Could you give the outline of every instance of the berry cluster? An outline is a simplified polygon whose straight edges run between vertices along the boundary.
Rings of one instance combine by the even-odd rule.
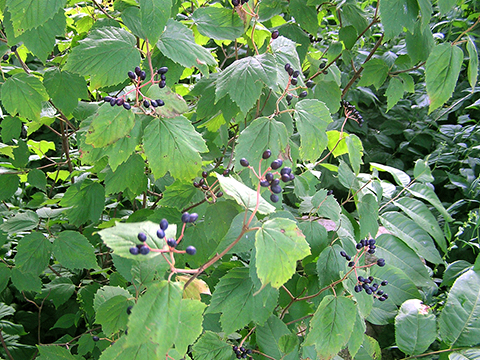
[[[247,0],[232,0],[231,2],[234,7],[238,7],[237,6],[246,4],[249,1]]]
[[[285,166],[280,171],[270,172],[270,170],[276,170],[283,166],[283,162],[281,159],[275,159],[271,164],[264,175],[260,179],[260,186],[265,187],[270,187],[271,195],[270,200],[275,203],[279,201],[278,194],[282,193],[282,189],[280,185],[280,181],[286,183],[294,180],[295,176],[292,172],[292,168]],[[267,159],[271,157],[271,150],[266,150],[262,155],[262,159]],[[240,164],[245,167],[249,167],[249,163],[247,159],[243,158],[240,160]],[[278,178],[275,178],[275,174],[279,176]]]
[[[289,76],[289,85],[288,84],[287,89],[288,91],[288,86],[290,85],[296,86],[298,83],[298,78],[301,73],[299,70],[294,70],[288,62],[284,67]],[[294,95],[290,93],[289,92],[286,96],[287,104],[290,105]],[[306,83],[306,87],[308,88],[312,88],[315,84],[312,80],[308,80]],[[307,91],[303,90],[298,96],[299,98],[303,98],[307,96],[308,95]]]
[[[142,243],[138,244],[134,247],[131,247],[129,250],[132,255],[137,255],[139,254],[146,255],[150,252],[150,248],[146,244],[147,237],[145,233],[141,232],[137,235],[138,241],[139,239]]]
[[[243,346],[239,347],[235,345],[233,345],[232,348],[236,355],[237,360],[238,359],[243,359],[241,358],[248,359],[253,359],[247,355],[249,355],[253,352],[252,351],[251,349],[245,349]]]
[[[355,106],[349,103],[348,101],[343,100],[342,99],[341,104],[344,108],[345,116],[357,122],[360,128],[361,127],[363,126],[364,120],[362,116],[355,107]]]
[[[106,102],[109,102],[111,106],[123,106],[126,110],[130,110],[132,106],[126,99],[126,95],[132,91],[136,91],[141,94],[143,99],[140,104],[146,109],[160,107],[165,105],[164,101],[160,99],[150,99],[145,96],[140,92],[141,84],[146,78],[146,74],[138,65],[133,71],[129,71],[127,75],[136,86],[134,89],[119,97],[118,98],[109,96],[106,96],[102,99]],[[161,67],[154,73],[160,75],[160,80],[158,84],[160,88],[164,88],[166,85],[166,74],[168,71],[168,67]],[[152,76],[152,80],[149,82],[155,82]],[[137,99],[138,102],[138,96]]]
[[[207,181],[208,173],[207,171],[202,171],[202,176],[199,181],[194,181],[193,183],[194,187],[199,188],[203,190],[207,199],[211,197],[216,199],[217,198],[221,197],[224,195],[222,191],[215,192],[218,190],[218,186],[215,186],[217,182],[213,183],[215,184],[209,185]],[[227,176],[230,172],[230,171],[231,170],[227,169],[223,171],[223,176]]]
[[[18,47],[16,46],[18,45],[13,45],[10,49],[10,50],[12,53],[16,51]],[[7,53],[3,55],[2,59],[5,61],[7,61],[9,58],[9,54]]]
[[[372,295],[380,301],[384,301],[388,298],[388,294],[382,290],[378,288],[388,285],[388,281],[384,280],[379,284],[374,282],[374,277],[370,275],[367,279],[362,276],[357,276],[358,284],[354,287],[354,291],[358,293],[364,290],[368,295]]]

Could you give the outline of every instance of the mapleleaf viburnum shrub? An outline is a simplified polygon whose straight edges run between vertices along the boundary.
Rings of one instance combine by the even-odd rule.
[[[480,7],[475,0],[403,0],[317,1],[225,0],[213,2],[179,2],[168,0],[0,0],[0,339],[0,359],[173,360],[270,360],[417,358],[479,359],[480,355],[480,264],[478,238],[480,179],[480,96],[478,78]]]

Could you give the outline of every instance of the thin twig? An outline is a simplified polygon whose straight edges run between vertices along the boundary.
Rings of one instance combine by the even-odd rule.
[[[2,333],[2,328],[0,328],[0,340],[5,351],[7,355],[10,360],[14,360],[14,359],[8,349],[4,340]]]

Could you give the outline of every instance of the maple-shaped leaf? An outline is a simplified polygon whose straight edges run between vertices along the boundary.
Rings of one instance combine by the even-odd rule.
[[[196,132],[193,126],[189,120],[183,116],[178,116],[171,119],[153,119],[145,129],[144,134],[144,144],[145,152],[154,176],[157,179],[163,176],[168,172],[175,178],[180,179],[186,179],[190,180],[194,178],[201,168],[202,161],[200,153],[208,151],[204,141],[200,134]]]
[[[302,259],[310,254],[310,248],[303,234],[294,221],[284,218],[276,218],[271,220],[266,221],[256,233],[255,237],[256,259],[257,274],[263,285],[264,286],[270,283],[273,287],[278,288],[290,279],[296,271],[296,267],[297,261]],[[271,266],[276,263],[282,266]]]
[[[127,72],[139,65],[141,60],[140,55],[136,47],[136,39],[132,34],[121,28],[111,27],[102,27],[94,30],[84,39],[79,41],[79,45],[74,48],[69,56],[64,70],[73,72],[81,75],[90,77],[91,87],[96,88],[118,84],[123,82],[127,77]]]
[[[275,58],[269,54],[261,54],[263,55],[251,56],[235,61],[222,72],[217,80],[216,89],[216,103],[228,94],[233,101],[238,105],[243,113],[248,112],[253,106],[260,96],[264,83],[272,89],[276,87],[277,72]]]

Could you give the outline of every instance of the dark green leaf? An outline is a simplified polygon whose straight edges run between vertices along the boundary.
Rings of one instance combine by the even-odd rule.
[[[192,348],[192,352],[196,360],[222,360],[229,359],[232,355],[232,349],[231,345],[221,340],[221,338],[215,333],[211,331],[206,331]]]
[[[415,179],[423,183],[427,183],[432,182],[434,181],[434,177],[433,177],[427,161],[422,159],[419,159],[415,161],[414,174]]]
[[[354,26],[350,25],[351,26],[343,26],[339,31],[339,40],[343,42],[345,48],[350,50],[354,45],[357,39],[357,32]]]
[[[164,30],[170,15],[172,4],[172,0],[139,0],[140,10],[140,19],[143,33],[152,45],[156,43]]]
[[[61,72],[57,69],[55,69],[46,72],[44,76],[44,85],[52,100],[56,107],[57,107],[65,114],[71,114],[78,104],[78,99],[87,99],[88,97],[87,84],[84,78],[66,71]]]
[[[329,246],[321,252],[319,256],[317,261],[316,266],[317,273],[322,275],[318,277],[319,287],[322,288],[329,285],[335,281],[340,280],[341,276],[340,274],[345,272],[347,263],[344,258],[339,254],[342,249],[339,245],[335,244],[333,246]]]
[[[363,163],[362,159],[363,153],[363,145],[360,139],[354,134],[350,134],[345,140],[348,150],[348,154],[351,166],[356,175],[360,172],[360,167]]]
[[[393,38],[403,31],[403,27],[412,32],[418,15],[419,9],[417,1],[413,0],[385,0],[380,3],[379,11],[380,9],[380,16],[385,32],[385,36],[388,40]]]
[[[388,280],[388,286],[384,290],[389,296],[388,301],[400,306],[405,301],[409,299],[421,299],[422,297],[413,281],[407,276],[403,270],[387,263],[384,267],[380,267],[376,266],[372,268],[371,275],[375,277],[378,281]],[[372,312],[376,311],[375,307]]]
[[[81,233],[67,230],[60,233],[53,244],[53,252],[58,261],[64,266],[72,270],[77,269],[87,269],[96,268],[97,264],[94,247],[90,243]]]
[[[9,77],[1,87],[1,98],[2,104],[8,112],[12,115],[18,114],[31,120],[40,120],[40,112],[42,109],[42,101],[48,100],[48,95],[41,81],[35,76],[24,73],[18,73],[10,77]]]
[[[3,291],[6,287],[8,284],[10,277],[10,269],[6,264],[2,263],[0,263],[0,292],[4,292]],[[0,318],[2,317],[0,311]],[[1,310],[1,305],[0,308]]]
[[[402,81],[397,78],[392,78],[389,82],[389,84],[385,94],[387,97],[387,111],[391,109],[393,106],[397,104],[399,100],[403,97],[404,91],[404,87]]]
[[[71,354],[69,350],[63,347],[57,346],[45,346],[37,345],[40,355],[37,359],[40,360],[78,360],[78,357]]]
[[[314,97],[324,103],[328,108],[332,114],[338,112],[340,107],[341,95],[341,89],[335,81],[328,81],[322,80],[317,82],[314,91]]]
[[[161,89],[157,86],[151,86],[148,90],[146,94],[149,98],[154,99],[160,99],[164,101],[165,105],[161,107],[157,107],[155,111],[160,117],[167,118],[174,118],[188,111],[189,110],[188,106],[185,101],[181,96],[177,94],[167,87]]]
[[[24,272],[29,272],[38,276],[42,273],[49,263],[51,251],[51,244],[45,236],[41,233],[33,232],[22,238],[17,247],[17,253],[15,257],[15,264]]]
[[[244,29],[244,24],[236,12],[232,12],[230,9],[213,7],[200,7],[192,14],[192,18],[197,25],[198,32],[203,35],[218,40],[234,40],[242,36]]]
[[[70,186],[60,202],[60,205],[66,207],[70,207],[66,212],[71,223],[78,226],[88,221],[95,223],[98,221],[103,210],[105,201],[105,194],[103,186],[99,183],[84,180],[83,182]]]
[[[456,5],[457,1],[455,0],[439,0],[438,3],[440,10],[441,14],[444,15],[451,10]]]
[[[118,166],[115,172],[109,171],[105,178],[105,190],[107,194],[111,194],[123,192],[128,189],[133,195],[138,195],[147,190],[147,184],[148,180],[145,174],[145,163],[143,159],[140,155],[134,154],[124,163]]]
[[[457,278],[469,270],[474,269],[472,270],[477,270],[472,264],[464,260],[458,260],[448,265],[443,275],[443,279],[441,285],[442,286],[451,286]]]
[[[474,87],[477,82],[479,62],[477,49],[475,44],[471,37],[468,37],[467,48],[468,53],[469,57],[469,62],[467,70],[468,78],[469,83],[473,90]]]
[[[414,196],[423,199],[427,201],[439,211],[443,216],[446,221],[453,221],[453,219],[443,206],[438,197],[435,193],[432,188],[424,184],[416,183],[406,189]]]
[[[263,326],[257,326],[256,331],[256,340],[260,350],[264,353],[276,359],[280,359],[284,352],[282,351],[280,343],[283,336],[290,336],[291,334],[284,322],[276,316],[272,315],[266,322]]]
[[[44,191],[46,190],[47,180],[44,172],[40,170],[36,169],[32,169],[28,174],[27,180],[31,185],[36,187]]]
[[[371,236],[375,237],[378,231],[378,208],[379,206],[376,197],[372,194],[365,194],[358,200],[357,207],[359,216],[360,228],[360,237],[363,238]]]
[[[108,299],[99,306],[96,312],[96,316],[95,320],[98,324],[102,325],[102,330],[108,337],[115,333],[121,330],[125,330],[127,325],[128,319],[127,308],[132,305],[133,305],[133,301],[122,295],[118,295]]]
[[[22,121],[17,117],[5,116],[0,124],[1,128],[2,128],[1,133],[3,143],[9,143],[13,139],[19,139],[22,127]],[[4,176],[6,175],[1,175]]]
[[[21,269],[16,267],[12,269],[10,274],[13,285],[19,291],[27,291],[40,292],[42,283],[40,277],[32,273],[28,272],[24,272],[20,270]]]
[[[377,90],[385,82],[389,69],[387,63],[383,59],[377,58],[373,58],[367,62],[364,66],[364,71],[363,71],[361,79],[358,84],[360,86],[367,86],[374,85]]]
[[[57,277],[52,281],[44,286],[40,298],[44,298],[48,297],[53,303],[57,309],[63,304],[74,294],[75,290],[75,286],[70,278],[62,277]]]
[[[293,17],[294,17],[296,22],[305,30],[314,35],[318,34],[317,33],[318,26],[317,12],[315,6],[307,6],[307,0],[291,0],[290,3],[289,8]]]
[[[166,187],[165,191],[162,192],[163,196],[159,203],[162,206],[170,207],[178,209],[180,211],[185,208],[204,199],[205,196],[204,193],[195,188],[190,181],[188,182],[184,182],[180,180],[176,180],[174,183]]]
[[[422,29],[420,27],[420,21],[415,26],[413,33],[407,32],[405,36],[405,40],[408,54],[412,60],[412,62],[416,64],[422,61],[427,60],[432,49],[435,44],[434,40],[433,35],[429,27]]]

